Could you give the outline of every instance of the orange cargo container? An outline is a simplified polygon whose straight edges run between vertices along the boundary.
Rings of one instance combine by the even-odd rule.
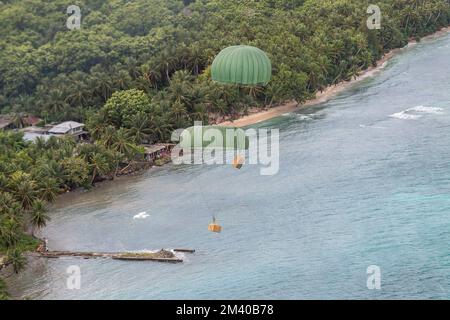
[[[215,223],[211,223],[208,227],[208,230],[212,232],[220,233],[222,231],[222,227],[219,225]]]

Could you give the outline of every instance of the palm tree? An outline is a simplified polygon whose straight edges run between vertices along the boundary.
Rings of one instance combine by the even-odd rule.
[[[28,210],[32,208],[33,202],[37,199],[36,188],[36,184],[34,181],[26,179],[28,180],[11,181],[11,188],[14,192],[14,194],[17,200],[21,205],[23,209]]]
[[[20,235],[22,232],[22,226],[20,218],[9,216],[4,215],[0,217],[0,245],[7,248],[10,248],[16,245],[20,239]]]
[[[70,92],[65,100],[72,105],[79,106],[84,106],[93,93],[93,89],[88,86],[86,79],[86,74],[80,71],[76,71],[70,75],[70,83],[71,85]]]
[[[46,148],[51,149],[56,149],[58,145],[58,139],[57,137],[52,135],[53,136],[50,136],[46,142]]]
[[[142,73],[143,73],[142,77],[150,86],[155,88],[156,90],[158,87],[158,82],[161,81],[161,70],[158,64],[154,62],[150,62],[142,66]]]
[[[171,107],[170,114],[173,118],[177,127],[183,127],[184,123],[184,122],[188,117],[188,113],[186,109],[185,105],[180,102],[176,101]]]
[[[158,65],[163,65],[167,82],[170,83],[170,73],[174,68],[176,64],[176,57],[175,52],[173,48],[167,48],[162,51],[158,57]]]
[[[191,82],[193,78],[189,71],[185,70],[178,70],[180,71],[176,71],[172,76],[171,80],[172,82],[185,83],[189,83]]]
[[[55,115],[62,114],[68,107],[69,109],[69,105],[65,100],[64,93],[60,90],[56,89],[52,89],[46,96],[44,100],[40,103],[43,105],[44,109],[47,114]]]
[[[97,142],[93,144],[89,143],[83,143],[79,144],[76,148],[76,154],[85,161],[90,163],[92,158],[95,153],[100,153],[100,154],[104,152],[105,148],[102,144],[101,144]]]
[[[91,69],[90,86],[93,90],[95,95],[100,96],[104,102],[110,97],[113,91],[113,85],[111,81],[111,77],[99,66],[101,65],[97,65]]]
[[[128,72],[132,78],[137,78],[140,76],[139,65],[138,61],[134,58],[127,57],[124,61],[124,65],[125,65]]]
[[[116,135],[117,129],[113,126],[111,125],[107,125],[109,126],[104,127],[99,140],[98,140],[100,144],[106,147],[106,148],[110,148],[116,141]]]
[[[263,92],[263,88],[259,86],[244,86],[243,89],[244,92],[254,99]]]
[[[45,161],[39,161],[36,165],[37,172],[36,176],[38,176],[40,180],[46,178],[50,177],[55,180],[58,185],[62,185],[64,182],[65,178],[65,174],[64,169],[61,164],[61,161],[56,161],[55,159],[51,159],[44,162]]]
[[[13,195],[7,192],[0,192],[0,212],[1,212],[6,209],[11,207],[15,201]]]
[[[59,193],[60,189],[59,190],[58,184],[56,180],[52,178],[45,178],[38,183],[39,191],[40,198],[45,201],[49,202],[53,202],[56,198],[56,197]]]
[[[173,129],[171,125],[167,114],[164,116],[155,116],[151,117],[152,138],[156,141],[166,141],[170,135]]]
[[[188,60],[193,69],[194,75],[198,75],[200,70],[200,66],[201,66],[204,54],[204,50],[200,47],[199,43],[193,43],[189,48],[189,55]]]
[[[127,89],[132,81],[132,80],[130,76],[127,71],[123,70],[118,70],[114,72],[113,71],[114,76],[112,79],[113,87],[117,90],[123,90]]]
[[[13,272],[17,274],[24,268],[26,264],[26,259],[17,248],[10,250],[7,253],[6,258],[7,264],[9,264],[13,266]]]
[[[114,173],[112,178],[114,179],[116,177],[119,170],[120,165],[124,159],[124,155],[121,153],[115,151],[111,151],[111,159],[114,164],[115,164],[115,168]]]
[[[34,141],[35,147],[40,150],[41,150],[45,149],[46,145],[46,141],[44,137],[38,136]]]
[[[139,112],[133,116],[130,122],[130,127],[131,127],[129,131],[132,137],[133,136],[134,137],[134,141],[139,144],[144,143],[148,143],[149,141],[150,136],[152,132],[150,125],[150,120],[147,114],[146,114],[142,112]]]
[[[98,176],[96,175],[102,176],[107,174],[110,170],[110,166],[105,156],[99,153],[94,153],[91,158],[90,161],[90,165],[92,172],[91,186],[92,184],[93,186],[96,177]]]
[[[196,104],[194,107],[194,111],[192,115],[193,116],[195,121],[199,121],[206,122],[208,121],[208,114],[206,106],[203,104]]]
[[[10,223],[13,225],[22,226],[23,224],[23,211],[19,203],[15,202],[10,206],[10,207],[5,210],[4,211],[4,217],[8,218]]]
[[[32,235],[34,236],[35,229],[39,229],[46,226],[47,222],[51,219],[48,215],[44,202],[40,200],[35,200],[32,206],[31,217]]]
[[[112,146],[113,150],[114,150],[122,154],[129,159],[130,159],[136,154],[137,150],[136,145],[133,144],[133,141],[128,130],[124,128],[120,128],[120,129],[116,131],[115,140],[115,141]]]
[[[191,89],[190,85],[184,82],[176,81],[172,81],[168,89],[169,96],[173,102],[183,103],[190,104],[190,101]]]
[[[101,138],[105,125],[105,117],[102,111],[90,115],[87,121],[86,126],[92,138],[92,139],[97,140]]]
[[[21,113],[13,113],[11,116],[11,121],[14,128],[20,129],[24,127],[25,125],[24,121],[23,120],[23,114]]]

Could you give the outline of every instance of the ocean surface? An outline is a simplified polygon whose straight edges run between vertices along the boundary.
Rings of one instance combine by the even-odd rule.
[[[9,286],[16,295],[38,299],[354,299],[450,299],[450,35],[417,44],[403,51],[387,64],[384,70],[352,87],[331,101],[279,117],[254,127],[280,128],[280,170],[276,176],[260,176],[260,166],[248,165],[238,171],[230,166],[168,166],[106,184],[88,192],[64,196],[51,210],[52,221],[43,231],[52,250],[103,251],[134,251],[181,247],[197,249],[196,254],[184,256],[186,262],[177,265],[143,262],[126,262],[107,259],[90,260],[67,258],[33,261],[27,271],[9,280]],[[381,290],[368,290],[366,269],[371,265],[379,266],[381,273]],[[67,288],[67,267],[77,265],[81,271],[81,289],[72,291]],[[213,214],[224,228],[221,234],[207,232]],[[141,211],[150,215],[145,219],[132,219]]]

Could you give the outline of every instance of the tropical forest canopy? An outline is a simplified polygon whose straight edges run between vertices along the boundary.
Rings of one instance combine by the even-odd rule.
[[[95,0],[69,1],[81,9],[81,30],[69,30],[66,26],[68,1],[59,0],[1,0],[0,8],[0,109],[3,113],[28,112],[40,116],[49,121],[71,120],[86,121],[94,111],[101,109],[114,92],[135,89],[145,92],[151,102],[148,111],[152,121],[165,124],[170,129],[191,124],[194,119],[207,121],[210,116],[239,115],[252,106],[271,105],[294,99],[301,102],[328,85],[350,78],[379,59],[386,50],[404,45],[409,37],[420,37],[448,24],[450,17],[450,7],[446,0],[386,0],[374,1],[380,6],[383,18],[381,30],[367,30],[366,21],[369,16],[366,11],[372,0],[133,0]],[[225,47],[237,44],[253,45],[267,52],[273,63],[273,81],[265,88],[242,88],[215,84],[210,79],[210,66],[216,54]]]
[[[66,27],[68,0],[0,0],[0,112],[7,114],[28,113],[42,117],[46,122],[68,120],[84,121],[91,135],[91,142],[78,144],[70,137],[45,139],[39,138],[33,143],[23,141],[22,133],[11,131],[0,132],[0,259],[13,266],[13,271],[18,272],[25,263],[22,252],[36,247],[35,231],[48,223],[47,206],[58,194],[80,187],[89,188],[97,181],[114,177],[132,165],[144,161],[141,144],[168,140],[172,130],[193,125],[193,121],[215,122],[226,116],[236,117],[256,106],[269,106],[292,100],[302,102],[327,86],[351,78],[377,61],[387,50],[405,45],[410,37],[419,38],[450,24],[450,4],[443,0],[378,0],[383,19],[381,30],[368,30],[366,25],[369,0],[202,0],[192,1],[170,0],[70,0],[82,10],[81,30],[70,30]],[[211,81],[210,66],[220,49],[237,44],[256,46],[268,53],[273,65],[273,80],[265,87],[250,87],[218,84]],[[4,285],[0,278],[0,298],[6,298]]]

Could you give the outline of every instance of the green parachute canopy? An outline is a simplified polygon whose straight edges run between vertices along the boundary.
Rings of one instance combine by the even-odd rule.
[[[193,126],[184,130],[181,134],[181,141],[179,145],[184,149],[209,148],[220,148],[226,150],[247,150],[249,147],[249,138],[243,129],[231,127],[215,126]],[[215,139],[216,135],[220,136],[221,138],[217,140]]]
[[[272,67],[271,62],[265,52],[255,47],[243,45],[227,47],[219,53],[213,62],[211,71],[212,79],[215,81],[223,83],[247,85],[260,86],[264,86],[268,84],[271,78],[272,72]]]

